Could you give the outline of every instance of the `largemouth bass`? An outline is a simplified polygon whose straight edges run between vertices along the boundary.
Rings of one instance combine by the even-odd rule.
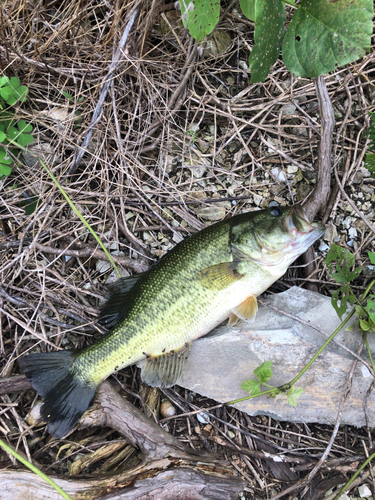
[[[324,233],[325,227],[319,223],[310,224],[300,205],[289,207],[277,207],[241,214],[215,224],[180,242],[147,272],[121,279],[111,288],[111,296],[101,311],[100,322],[111,330],[97,342],[84,349],[31,354],[18,360],[21,368],[38,394],[44,398],[41,415],[52,435],[58,438],[67,434],[90,405],[99,384],[111,374],[145,358],[146,362],[141,372],[142,379],[151,386],[169,387],[175,383],[181,373],[192,341],[204,335],[229,317],[230,322],[255,316],[257,308],[257,296],[284,274],[290,264]]]

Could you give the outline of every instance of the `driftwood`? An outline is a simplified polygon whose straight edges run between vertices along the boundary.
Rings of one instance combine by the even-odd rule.
[[[110,383],[106,381],[101,385],[94,403],[80,421],[80,427],[99,426],[108,426],[120,432],[131,445],[140,450],[139,462],[131,469],[115,475],[96,478],[64,479],[50,476],[57,484],[76,500],[88,500],[100,498],[113,499],[157,499],[163,491],[163,500],[178,498],[177,491],[182,492],[180,498],[199,499],[236,499],[246,484],[242,479],[233,475],[233,470],[227,462],[219,460],[217,456],[190,449],[149,419],[120,395],[116,391]],[[60,495],[51,487],[34,474],[25,471],[3,470],[0,474],[0,481],[2,485],[1,500],[55,500],[60,500]],[[23,389],[28,388],[23,377],[17,376],[7,382],[8,390],[18,392],[24,382]],[[4,378],[0,383],[0,390],[4,391],[5,383]]]

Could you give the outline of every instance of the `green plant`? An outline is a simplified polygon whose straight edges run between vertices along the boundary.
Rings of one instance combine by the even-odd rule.
[[[283,61],[287,68],[297,76],[316,77],[358,59],[371,44],[373,8],[372,0],[311,0],[301,0],[296,6],[294,0],[239,0],[244,15],[255,23],[254,45],[249,58],[249,64],[251,71],[251,83],[263,82],[278,56],[281,48]],[[220,13],[220,0],[179,0],[183,23],[198,43],[205,36],[211,33],[218,22]],[[285,4],[291,4],[295,10],[293,17],[284,36]]]
[[[347,311],[348,303],[352,306],[356,304],[355,309],[355,313],[358,319],[356,324],[363,333],[370,332],[375,333],[375,295],[371,294],[367,297],[367,301],[365,305],[360,302],[354,293],[350,283],[359,276],[362,270],[361,266],[355,267],[355,256],[347,250],[333,244],[330,249],[326,257],[326,263],[332,278],[341,285],[332,295],[332,304],[341,320],[343,316]],[[375,252],[369,252],[368,255],[371,264],[375,265]]]
[[[241,388],[250,393],[254,397],[260,394],[261,390],[261,384],[275,390],[274,394],[271,392],[268,396],[275,397],[279,390],[271,385],[267,384],[268,380],[272,377],[272,361],[266,361],[253,371],[257,379],[257,380],[250,379],[245,381],[241,384]],[[288,403],[292,406],[297,406],[297,398],[300,397],[304,390],[302,387],[291,386],[286,394]]]
[[[13,148],[6,148],[8,144],[18,145],[24,147],[33,141],[33,137],[30,132],[32,132],[32,125],[23,120],[16,121],[15,113],[8,110],[18,102],[23,103],[27,99],[28,90],[26,86],[21,86],[19,78],[2,76],[0,79],[0,142],[5,146],[0,146],[0,179],[5,175],[11,174],[11,165],[13,162],[12,156],[16,154],[17,150]]]

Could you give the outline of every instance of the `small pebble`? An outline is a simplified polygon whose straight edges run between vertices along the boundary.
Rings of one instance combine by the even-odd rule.
[[[352,227],[350,227],[348,231],[348,235],[353,239],[357,238],[357,232],[356,228]]]
[[[343,220],[342,225],[345,229],[349,229],[351,225],[352,221],[352,218],[349,216],[347,217]]]
[[[322,252],[328,252],[329,248],[330,248],[329,245],[328,245],[323,241],[321,241],[319,247],[319,251]]]
[[[278,167],[274,167],[276,168],[271,169],[271,174],[280,182],[286,182],[287,178],[285,172],[279,168]]]
[[[372,495],[370,490],[367,485],[363,484],[358,489],[359,494],[361,498],[370,498]]]
[[[298,166],[294,165],[288,165],[287,168],[287,173],[289,174],[293,174],[298,172]]]
[[[204,424],[208,424],[210,422],[210,418],[208,414],[204,412],[202,412],[197,414],[197,419],[200,423]]]

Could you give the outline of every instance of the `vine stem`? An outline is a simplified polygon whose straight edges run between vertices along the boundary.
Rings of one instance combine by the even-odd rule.
[[[327,346],[334,338],[337,334],[348,322],[355,312],[355,308],[353,308],[346,318],[342,322],[311,359],[299,373],[289,382],[279,387],[264,391],[255,395],[249,395],[245,397],[230,401],[225,403],[227,405],[231,405],[247,400],[264,395],[272,395],[272,397],[287,391],[301,378],[314,362],[317,358]],[[366,289],[360,300],[361,301],[366,298],[366,297],[375,283],[375,280],[372,280]]]
[[[357,470],[353,475],[349,481],[343,486],[339,493],[335,496],[334,500],[339,500],[339,499],[343,493],[345,493],[356,478],[360,473],[368,464],[375,456],[375,452],[369,456],[366,460]]]

